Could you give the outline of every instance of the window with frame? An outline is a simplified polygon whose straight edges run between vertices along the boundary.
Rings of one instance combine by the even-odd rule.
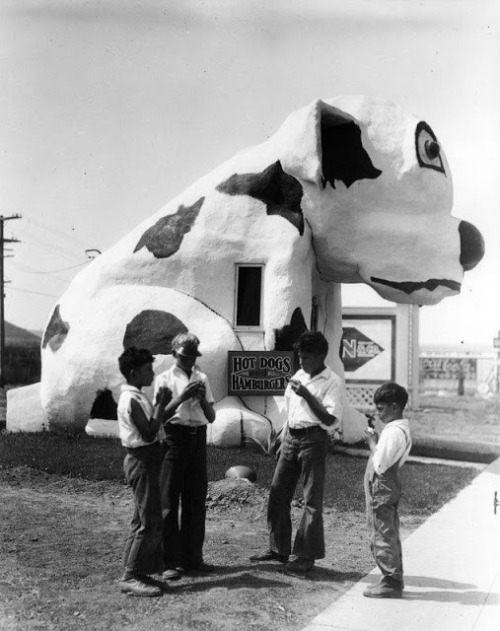
[[[263,280],[263,265],[257,264],[248,265],[246,264],[237,264],[236,269],[236,297],[235,320],[235,326],[243,328],[261,328],[261,323],[262,292]]]

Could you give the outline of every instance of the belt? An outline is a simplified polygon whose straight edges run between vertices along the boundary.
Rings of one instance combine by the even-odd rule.
[[[186,434],[193,435],[202,434],[206,429],[206,425],[191,426],[178,424],[165,423],[165,429],[166,433],[170,433],[175,434],[175,433],[182,434]]]
[[[326,431],[318,425],[314,425],[310,427],[300,428],[289,428],[289,431],[292,436],[301,436],[317,432],[318,430],[322,431]]]
[[[127,453],[139,459],[144,458],[150,458],[158,454],[162,454],[162,450],[159,442],[155,441],[154,443],[133,448],[129,447],[125,447]]]

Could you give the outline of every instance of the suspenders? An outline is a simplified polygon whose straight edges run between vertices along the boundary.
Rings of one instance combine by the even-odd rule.
[[[398,464],[398,469],[400,466],[401,460],[407,456],[411,450],[412,442],[408,432],[404,429],[401,427],[397,427],[397,429],[401,430],[405,437],[406,446],[404,451],[400,458],[399,458],[397,462]]]

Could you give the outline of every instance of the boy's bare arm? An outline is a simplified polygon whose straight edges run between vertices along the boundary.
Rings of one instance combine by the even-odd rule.
[[[363,431],[363,436],[368,445],[369,448],[372,454],[375,452],[378,440],[378,435],[373,428],[368,428]]]
[[[215,419],[216,414],[212,403],[208,402],[206,398],[206,385],[202,382],[198,382],[198,386],[197,397],[199,401],[203,411],[206,418],[209,423],[213,423]]]
[[[164,415],[164,420],[168,420],[173,417],[178,407],[184,402],[191,398],[195,398],[198,391],[198,384],[195,382],[190,382],[185,388],[181,394],[177,397],[171,399],[168,403],[165,408]]]
[[[134,399],[131,400],[131,419],[144,441],[149,442],[153,441],[157,434],[164,417],[165,407],[172,397],[171,391],[167,388],[161,388],[157,397],[157,404],[155,405],[152,417],[148,419],[141,405]]]
[[[204,398],[200,400],[200,403],[206,418],[209,423],[213,423],[215,419],[216,415],[214,408],[212,403],[209,402]]]
[[[290,383],[292,390],[299,396],[305,400],[313,412],[324,425],[331,426],[337,421],[337,417],[329,413],[325,407],[309,390],[309,389],[299,382],[295,380],[291,380]]]

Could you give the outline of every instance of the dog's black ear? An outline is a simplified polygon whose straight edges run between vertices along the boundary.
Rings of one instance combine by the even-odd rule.
[[[61,347],[70,329],[68,322],[63,320],[60,314],[60,306],[59,304],[55,306],[49,322],[44,333],[42,343],[42,348],[46,348],[47,344],[54,353]]]
[[[343,182],[346,187],[350,187],[355,181],[362,179],[376,179],[382,172],[374,166],[367,152],[363,147],[360,128],[355,122],[343,119],[326,108],[322,110],[321,123],[321,148],[322,156],[321,160],[323,175],[323,187],[328,181],[335,189],[335,180]]]
[[[306,107],[291,114],[285,121],[275,136],[277,141],[281,146],[280,161],[284,171],[302,181],[309,181],[324,189],[327,181],[335,188],[335,180],[341,181],[348,187],[358,180],[378,177],[382,172],[373,164],[367,151],[363,146],[361,130],[355,119],[345,112],[321,100],[318,100]]]

